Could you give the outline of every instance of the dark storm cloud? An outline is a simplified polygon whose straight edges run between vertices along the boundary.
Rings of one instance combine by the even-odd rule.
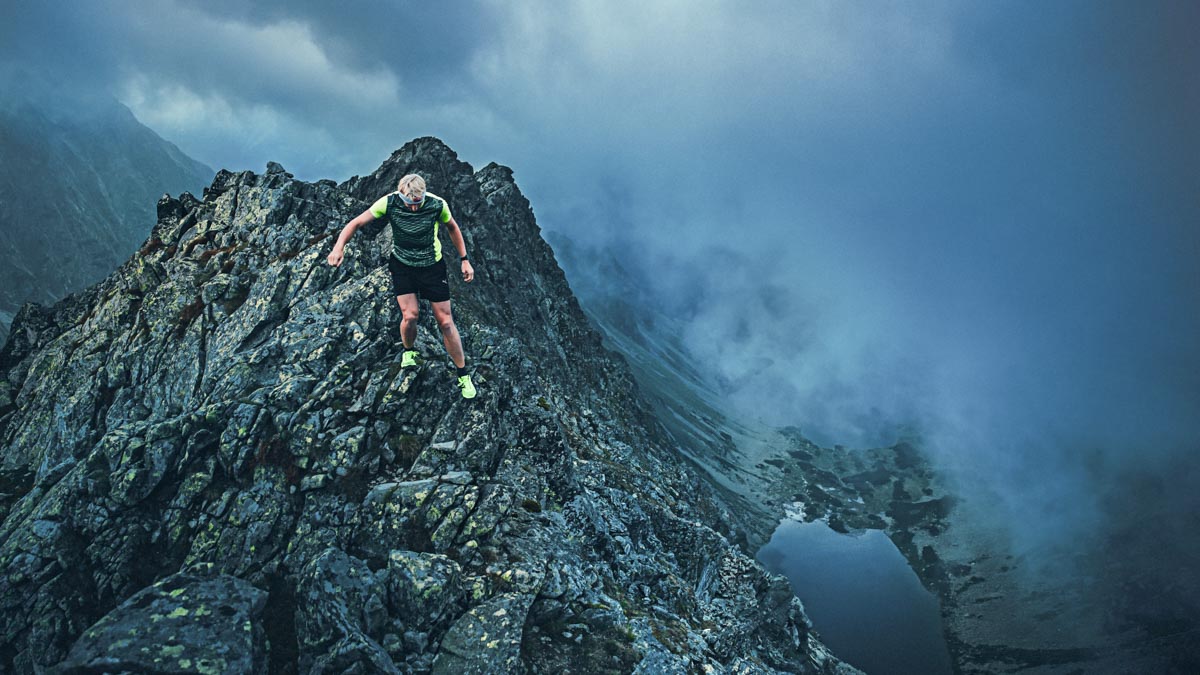
[[[230,168],[260,168],[267,159],[279,160],[298,174],[311,179],[368,171],[408,138],[425,133],[453,134],[452,124],[486,123],[469,96],[466,65],[488,41],[486,8],[463,4],[425,7],[410,3],[355,3],[344,6],[320,3],[79,2],[17,5],[7,26],[2,54],[4,61],[53,73],[55,79],[73,88],[94,88],[113,93],[147,123],[202,160]]]
[[[290,21],[304,23],[320,36],[320,42],[333,60],[358,68],[377,66],[398,66],[398,60],[406,55],[413,60],[422,75],[442,82],[459,80],[474,52],[496,38],[488,30],[493,14],[486,7],[474,2],[429,3],[406,1],[359,3],[331,3],[320,0],[294,1],[273,0],[249,3],[236,0],[185,0],[184,4],[204,13],[253,25],[271,24]]]

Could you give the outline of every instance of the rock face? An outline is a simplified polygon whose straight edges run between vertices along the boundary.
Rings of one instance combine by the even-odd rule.
[[[0,671],[9,672],[75,671],[204,672],[190,651],[200,635],[153,616],[196,617],[200,605],[225,616],[203,636],[211,654],[240,653],[222,672],[576,672],[853,672],[824,649],[783,578],[768,575],[731,542],[744,537],[717,496],[680,458],[642,400],[624,362],[605,351],[582,313],[509,170],[494,164],[476,172],[435,138],[406,144],[375,173],[343,184],[299,182],[273,163],[264,174],[220,172],[201,198],[162,198],[157,224],[140,251],[103,282],[48,309],[26,304],[0,357]],[[324,260],[340,227],[412,170],[448,199],[465,234],[478,279],[468,286],[452,274],[455,315],[479,389],[478,399],[462,400],[427,307],[418,340],[424,363],[401,370],[397,311],[384,267],[387,229],[360,230],[339,269]],[[137,628],[118,654],[100,643]]]
[[[59,673],[131,672],[164,672],[205,673],[253,672],[263,670],[266,654],[261,617],[267,595],[247,582],[232,576],[204,574],[212,565],[199,565],[199,569],[173,575],[137,593],[86,631],[75,644]]]

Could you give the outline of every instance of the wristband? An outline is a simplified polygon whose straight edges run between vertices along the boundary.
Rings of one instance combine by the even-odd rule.
[[[461,257],[461,261],[466,262],[464,261],[469,261],[469,257],[466,255],[462,255]]]

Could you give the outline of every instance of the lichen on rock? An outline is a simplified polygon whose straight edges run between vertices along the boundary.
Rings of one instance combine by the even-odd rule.
[[[57,671],[62,674],[108,672],[220,674],[263,672],[267,656],[262,620],[267,594],[245,581],[228,575],[210,574],[203,567],[172,575],[137,593],[83,632]]]

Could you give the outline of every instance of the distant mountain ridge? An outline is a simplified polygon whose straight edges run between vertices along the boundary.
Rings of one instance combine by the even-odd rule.
[[[213,170],[192,158],[139,122],[128,108],[110,96],[82,92],[20,72],[0,77],[0,343],[6,335],[12,318],[23,302],[49,303],[102,279],[137,249],[157,219],[153,206],[163,193],[197,192],[212,180]]]

